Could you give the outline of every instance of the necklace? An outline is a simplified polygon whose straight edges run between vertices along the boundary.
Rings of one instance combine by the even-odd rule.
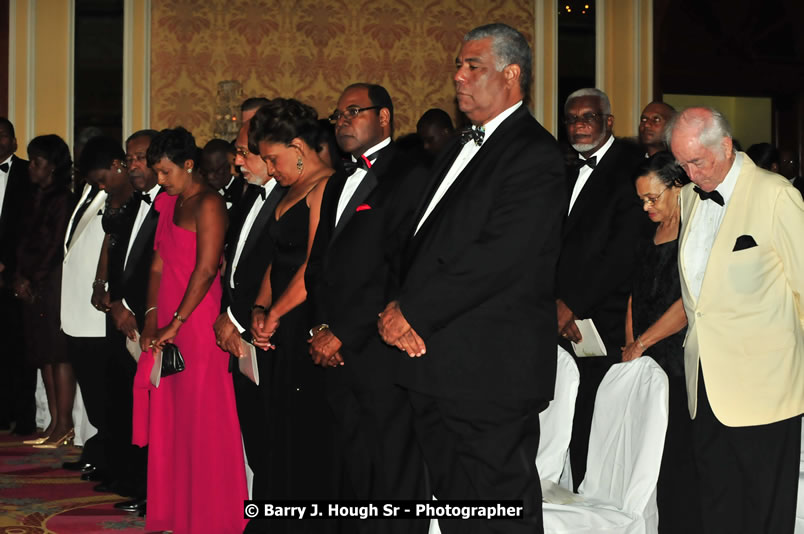
[[[179,208],[181,209],[186,201],[196,196],[200,195],[204,191],[200,191],[188,197],[183,199],[181,197],[179,200]]]

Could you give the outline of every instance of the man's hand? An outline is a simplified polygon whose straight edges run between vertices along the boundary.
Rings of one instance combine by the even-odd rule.
[[[315,365],[334,367],[344,364],[342,356],[339,351],[342,346],[342,342],[337,337],[329,328],[324,328],[315,332],[312,338],[308,340],[310,347],[309,352]]]
[[[121,300],[117,300],[110,303],[110,314],[115,325],[115,327],[133,341],[136,337],[137,325],[135,316],[127,309],[123,305]]]
[[[219,315],[213,326],[217,344],[225,351],[230,353],[239,358],[244,356],[242,349],[241,337],[237,328],[231,320],[226,312]]]
[[[573,342],[577,343],[581,341],[582,337],[578,328],[575,322],[577,318],[562,299],[556,299],[558,326],[558,333],[563,337]]]
[[[399,306],[398,301],[393,301],[388,304],[383,312],[379,314],[378,326],[378,330],[383,340],[389,345],[393,345],[406,352],[412,357],[418,357],[426,353],[426,348],[425,344],[421,337],[414,331],[403,315]]]
[[[104,313],[110,312],[110,304],[111,304],[109,292],[100,284],[98,284],[93,287],[93,293],[91,299],[91,304],[98,310]]]

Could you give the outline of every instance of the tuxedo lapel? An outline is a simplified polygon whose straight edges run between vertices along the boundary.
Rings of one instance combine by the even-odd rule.
[[[692,299],[694,297],[689,284],[688,274],[686,270],[685,252],[686,246],[685,246],[695,213],[700,202],[699,196],[692,191],[692,183],[687,188],[686,200],[682,194],[681,212],[680,216],[681,234],[679,239],[678,254],[678,262],[682,283],[686,285],[687,293]]]
[[[88,224],[92,221],[94,217],[98,216],[101,209],[105,202],[106,194],[104,191],[99,191],[90,203],[78,222],[71,238],[69,246],[66,249],[65,254],[68,254],[78,240],[81,234]],[[86,199],[86,196],[82,196],[82,201]],[[69,236],[69,225],[67,235]],[[71,219],[70,225],[73,224]]]
[[[270,218],[274,214],[276,207],[286,192],[286,188],[276,184],[264,202],[249,232],[240,257],[245,259],[249,255],[259,239],[259,238]]]
[[[138,259],[144,251],[148,243],[152,243],[152,237],[155,231],[158,221],[159,215],[152,204],[140,227],[129,252],[123,274],[122,281],[124,286],[132,275]]]
[[[332,233],[330,244],[336,239],[356,211],[356,208],[365,200],[378,184],[377,176],[372,169],[368,169],[363,179],[346,205],[342,214]]]
[[[438,219],[438,213],[444,209],[472,179],[482,175],[476,170],[499,152],[498,147],[503,146],[508,142],[507,137],[512,128],[523,115],[529,113],[523,105],[501,123],[491,136],[484,141],[479,150],[456,178],[415,235],[419,236],[424,234],[427,228]],[[458,154],[450,160],[450,165],[446,168],[428,196],[428,200],[424,205],[424,210],[428,206],[436,190],[443,180]],[[423,214],[423,210],[415,221],[416,225]],[[458,153],[463,147],[458,144]],[[485,179],[491,179],[487,175]]]
[[[570,232],[572,228],[583,215],[588,205],[593,203],[602,196],[606,194],[605,188],[612,186],[606,182],[606,177],[612,175],[612,170],[619,160],[620,148],[619,143],[615,138],[615,141],[599,162],[592,172],[576,200],[564,226],[564,235]],[[569,193],[571,197],[580,170],[576,170],[573,174],[575,178],[572,183]]]

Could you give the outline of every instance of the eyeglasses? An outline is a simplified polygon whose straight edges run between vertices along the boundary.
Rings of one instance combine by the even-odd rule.
[[[241,147],[236,147],[235,151],[237,156],[238,155],[244,159],[248,158],[250,154],[250,152],[245,149]]]
[[[669,188],[669,187],[663,190],[660,194],[654,197],[640,197],[641,202],[642,200],[643,205],[653,206],[659,199]]]
[[[608,115],[600,113],[589,112],[579,116],[572,115],[568,115],[563,119],[564,125],[573,125],[578,122],[581,122],[588,125],[601,120]]]
[[[360,112],[368,110],[379,109],[383,106],[372,106],[368,107],[347,107],[343,112],[337,109],[327,118],[332,124],[336,124],[341,118],[343,118],[350,121],[358,116]]]

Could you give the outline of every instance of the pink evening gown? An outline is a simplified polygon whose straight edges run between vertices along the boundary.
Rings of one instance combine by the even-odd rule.
[[[175,534],[218,534],[241,533],[245,527],[243,502],[247,497],[244,458],[232,380],[228,372],[228,354],[217,347],[212,326],[219,312],[222,292],[220,280],[217,276],[208,292],[183,324],[174,340],[185,360],[186,370],[161,379],[158,389],[151,386],[149,378],[154,358],[151,351],[143,353],[139,361],[134,387],[133,443],[140,446],[149,445],[148,462],[146,531],[170,530]],[[196,260],[196,234],[172,223],[177,196],[160,195],[154,203],[160,214],[154,245],[164,261],[158,297],[158,324],[162,327],[171,321],[185,293]]]

